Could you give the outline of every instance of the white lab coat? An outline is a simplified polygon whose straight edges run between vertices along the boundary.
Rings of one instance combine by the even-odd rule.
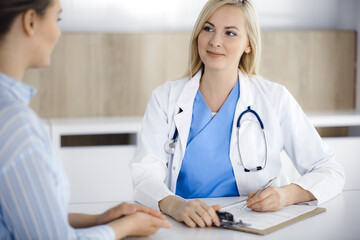
[[[344,174],[343,169],[334,159],[334,154],[323,141],[296,101],[283,85],[265,80],[260,77],[247,77],[239,69],[240,95],[234,116],[230,147],[230,158],[234,173],[239,194],[243,196],[259,188],[272,178],[278,176],[277,186],[281,185],[280,176],[281,167],[280,152],[285,150],[302,177],[295,182],[304,189],[308,190],[316,197],[319,204],[332,198],[341,192],[344,184]],[[198,90],[202,71],[200,71],[191,79],[184,79],[168,82],[154,90],[146,110],[135,156],[131,166],[131,170],[134,186],[134,200],[158,210],[158,201],[169,195],[174,195],[177,179],[185,152],[192,116],[194,98]],[[239,116],[249,106],[257,112],[263,121],[268,148],[268,160],[264,170],[257,172],[245,172],[240,160],[238,145],[237,128],[236,124]],[[176,125],[179,135],[174,156],[169,155],[164,149],[164,144],[173,137]]]

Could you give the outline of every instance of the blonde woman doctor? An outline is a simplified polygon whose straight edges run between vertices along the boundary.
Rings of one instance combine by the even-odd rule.
[[[284,86],[263,79],[258,74],[260,55],[260,33],[256,13],[250,0],[209,0],[202,10],[192,33],[190,51],[190,67],[184,79],[168,82],[158,88],[153,92],[144,117],[136,154],[131,166],[134,185],[134,199],[144,205],[158,209],[177,220],[186,223],[189,227],[219,225],[219,220],[215,212],[220,209],[220,205],[210,206],[198,198],[236,196],[249,196],[247,206],[256,211],[276,211],[287,205],[305,201],[317,200],[318,205],[342,192],[344,181],[344,171],[334,159],[334,154],[324,143],[296,101]],[[284,149],[302,176],[290,184],[282,185],[280,154]],[[252,197],[257,190],[275,176],[278,180],[274,185],[255,197]],[[187,201],[183,199],[198,199]]]

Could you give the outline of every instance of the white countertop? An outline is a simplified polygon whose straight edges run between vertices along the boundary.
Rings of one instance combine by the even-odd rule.
[[[106,116],[102,117],[92,117],[70,118],[54,118],[44,119],[44,123],[53,129],[64,134],[73,134],[90,133],[88,134],[104,133],[139,132],[141,128],[141,124],[143,116]],[[340,110],[338,111],[329,111],[307,112],[308,117],[315,127],[333,127],[360,126],[360,112],[353,110]]]
[[[135,240],[145,239],[162,240],[177,239],[181,240],[204,239],[209,240],[240,239],[283,240],[306,240],[310,240],[314,239],[319,240],[333,240],[359,239],[360,233],[359,221],[360,217],[360,208],[357,207],[360,201],[360,191],[344,191],[343,193],[331,200],[319,206],[326,208],[326,212],[324,212],[269,234],[264,236],[232,230],[215,228],[188,228],[182,223],[177,222],[168,216],[167,218],[173,225],[171,229],[160,229],[156,234],[146,238],[126,238]],[[69,212],[99,213],[117,204],[116,202],[109,202],[107,203],[81,204],[69,205]],[[216,199],[203,199],[210,204],[219,204],[226,205],[239,199],[236,198],[218,198]]]
[[[52,130],[60,133],[65,135],[68,134],[74,135],[79,134],[95,134],[100,133],[104,134],[109,133],[122,133],[124,132],[129,133],[133,132],[135,133],[140,131],[141,127],[141,123],[143,116],[105,116],[103,117],[92,117],[70,118],[49,118],[46,123],[49,125]]]
[[[312,112],[308,112],[306,113],[315,127],[337,127],[356,126],[360,126],[360,112],[359,112],[355,110],[339,110],[335,111],[326,111]]]

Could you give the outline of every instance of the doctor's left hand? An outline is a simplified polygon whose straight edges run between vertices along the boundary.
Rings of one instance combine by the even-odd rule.
[[[165,216],[163,215],[159,212],[153,209],[149,208],[136,204],[132,204],[124,202],[108,210],[101,214],[97,215],[96,221],[96,225],[101,225],[106,224],[114,220],[122,217],[125,216],[131,215],[137,212],[142,212],[147,213],[151,215],[160,219],[165,219]]]

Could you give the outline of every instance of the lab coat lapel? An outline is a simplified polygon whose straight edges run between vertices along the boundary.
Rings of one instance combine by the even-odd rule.
[[[253,96],[252,89],[249,77],[247,75],[243,74],[241,70],[239,68],[238,72],[240,88],[240,95],[239,100],[237,104],[234,116],[231,136],[230,149],[230,158],[232,162],[234,169],[238,168],[239,166],[239,154],[237,144],[238,144],[237,133],[237,122],[239,117],[242,112],[246,110],[248,106],[252,106],[254,101]],[[236,178],[239,179],[238,175],[240,171],[234,171],[235,175]]]
[[[202,75],[201,69],[194,77],[187,82],[185,86],[176,103],[177,105],[182,111],[175,115],[174,118],[175,124],[179,134],[179,140],[182,154],[181,159],[185,152],[186,148],[189,131],[191,123],[193,107],[193,103],[197,92],[199,88],[200,79]]]
[[[254,101],[250,82],[249,77],[243,74],[241,70],[239,68],[238,75],[239,75],[240,93],[239,101],[238,101],[234,117],[234,121],[236,124],[238,116],[245,110],[246,110],[248,106],[252,106]]]

